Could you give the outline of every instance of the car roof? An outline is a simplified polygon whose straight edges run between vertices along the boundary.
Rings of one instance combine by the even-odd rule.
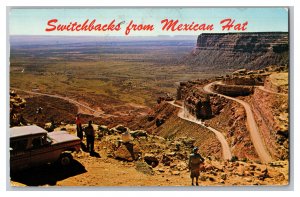
[[[45,134],[48,132],[42,128],[35,125],[30,125],[32,126],[26,126],[14,127],[10,128],[10,138],[12,138],[24,136],[31,135]]]

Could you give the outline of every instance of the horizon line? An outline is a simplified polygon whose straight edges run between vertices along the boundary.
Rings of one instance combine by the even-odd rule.
[[[199,34],[191,35],[188,34],[184,35],[177,34],[175,35],[139,35],[133,36],[115,35],[53,35],[35,34],[12,34],[7,36],[46,36],[53,37],[57,36],[64,37],[124,37],[128,38],[133,37],[174,37],[193,36],[197,36],[203,34],[229,34],[248,33],[289,33],[289,31],[256,31],[250,32],[246,31],[248,32],[211,32],[212,33],[204,32]]]

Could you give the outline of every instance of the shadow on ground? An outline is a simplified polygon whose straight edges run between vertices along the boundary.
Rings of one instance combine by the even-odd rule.
[[[100,154],[98,152],[92,151],[94,152],[90,152],[90,155],[92,157],[101,158]],[[87,152],[89,152],[89,151],[84,143],[81,143],[81,147],[82,151]]]
[[[11,180],[17,182],[30,186],[54,185],[56,185],[57,181],[63,180],[67,178],[87,172],[85,168],[82,164],[75,160],[73,160],[71,164],[67,167],[63,167],[58,165],[46,165],[39,167],[25,170],[21,172],[19,172],[11,173]]]

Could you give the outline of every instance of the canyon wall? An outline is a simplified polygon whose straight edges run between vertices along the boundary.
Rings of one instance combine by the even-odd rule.
[[[288,65],[289,61],[288,52],[289,54],[288,33],[286,32],[253,32],[249,33],[213,33],[215,34],[204,33],[198,36],[197,45],[193,52],[183,60],[186,64],[194,68],[205,69],[236,69],[240,68],[255,69],[260,69],[270,65]]]

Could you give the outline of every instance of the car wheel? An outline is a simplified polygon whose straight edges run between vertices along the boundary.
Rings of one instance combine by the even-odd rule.
[[[73,157],[69,154],[62,154],[60,157],[59,161],[60,165],[65,166],[66,166],[70,165],[72,158]]]

